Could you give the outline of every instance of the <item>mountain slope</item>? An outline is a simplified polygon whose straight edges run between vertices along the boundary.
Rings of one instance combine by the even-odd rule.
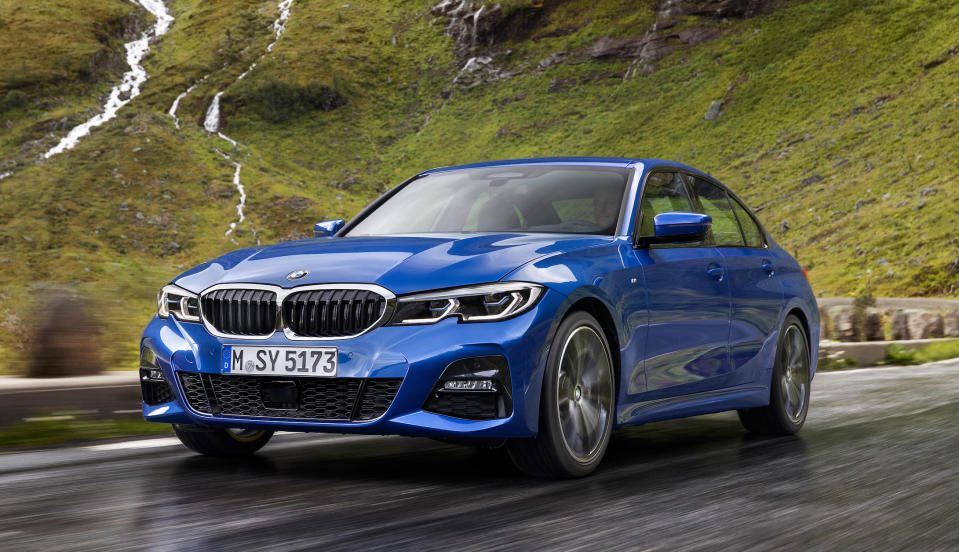
[[[97,112],[98,100],[125,71],[123,44],[154,23],[134,2],[60,0],[40,8],[0,2],[0,59],[14,59],[0,68],[0,174],[13,173],[0,181],[0,325],[0,354],[9,369],[20,362],[34,306],[50,286],[65,286],[89,296],[106,331],[107,358],[129,366],[135,357],[137,332],[151,313],[153,292],[181,269],[231,248],[307,235],[312,222],[324,217],[349,217],[384,189],[427,167],[497,158],[549,155],[610,155],[664,157],[688,163],[721,178],[751,204],[775,237],[807,265],[816,291],[831,294],[959,295],[959,244],[953,236],[959,210],[959,165],[954,146],[959,125],[959,6],[904,0],[877,3],[749,0],[429,2],[414,1],[333,3],[293,0],[289,22],[272,52],[279,0],[166,1],[175,20],[168,33],[151,46],[142,93],[73,149],[43,162],[39,157],[73,126]],[[202,130],[209,105],[221,90],[221,130],[239,146]],[[242,165],[246,220],[227,236],[239,200],[234,162]],[[179,130],[168,113],[175,98],[197,83],[178,104]],[[237,80],[264,53],[256,68]]]

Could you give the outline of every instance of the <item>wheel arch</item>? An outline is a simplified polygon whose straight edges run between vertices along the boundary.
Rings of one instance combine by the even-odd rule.
[[[797,307],[792,307],[786,314],[784,319],[791,315],[795,315],[800,321],[806,334],[807,340],[811,342],[812,338],[811,335],[809,322],[808,318],[801,308]]]
[[[796,300],[790,302],[784,310],[782,321],[780,324],[780,329],[789,315],[795,315],[799,320],[802,325],[807,337],[810,354],[810,380],[814,375],[818,364],[820,323],[818,308],[816,308],[815,303],[809,308],[804,304]]]

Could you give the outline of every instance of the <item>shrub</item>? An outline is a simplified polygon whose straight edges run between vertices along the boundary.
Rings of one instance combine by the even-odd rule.
[[[896,364],[903,365],[916,364],[916,355],[917,351],[913,349],[908,349],[896,343],[887,346],[885,364]]]
[[[866,314],[867,309],[871,307],[875,307],[876,303],[875,299],[872,294],[870,289],[867,288],[854,298],[852,304],[854,312],[854,321],[857,334],[856,339],[859,341],[867,341]]]
[[[271,123],[283,123],[297,116],[317,110],[330,111],[345,104],[347,99],[332,88],[313,82],[303,85],[271,79],[249,84],[241,93],[243,101],[261,118]]]
[[[0,102],[0,112],[4,112],[22,107],[26,105],[28,99],[25,93],[20,90],[10,90]]]
[[[898,364],[902,365],[921,364],[955,358],[959,358],[959,340],[946,340],[939,342],[931,343],[920,348],[912,350],[905,348],[898,344],[892,344],[887,348],[886,359],[886,364]]]

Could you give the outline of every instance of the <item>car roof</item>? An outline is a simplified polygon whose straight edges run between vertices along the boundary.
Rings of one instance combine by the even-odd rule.
[[[465,169],[499,167],[540,164],[547,165],[568,165],[613,167],[630,168],[637,165],[641,165],[648,169],[659,167],[670,167],[706,175],[703,172],[683,164],[667,160],[651,158],[594,157],[583,156],[579,157],[571,156],[567,157],[545,157],[499,160],[435,168],[419,173],[423,175]]]

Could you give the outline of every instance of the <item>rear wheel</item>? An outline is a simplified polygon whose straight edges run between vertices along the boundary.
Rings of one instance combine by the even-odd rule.
[[[556,477],[582,477],[594,471],[604,456],[612,429],[615,401],[614,371],[607,340],[597,320],[585,312],[575,312],[562,322],[553,341],[545,371],[540,404],[540,424],[538,436],[533,439],[516,439],[508,441],[508,451],[515,465],[530,475]]]
[[[793,315],[789,315],[785,321],[779,339],[770,390],[770,404],[763,407],[739,410],[739,417],[745,428],[755,433],[788,435],[797,433],[805,422],[808,410],[810,397],[810,352],[806,333],[799,319]]]
[[[262,448],[272,437],[273,432],[256,430],[233,428],[228,429],[212,428],[174,424],[173,428],[178,438],[185,446],[194,451],[205,455],[223,457],[236,457],[250,455]]]

